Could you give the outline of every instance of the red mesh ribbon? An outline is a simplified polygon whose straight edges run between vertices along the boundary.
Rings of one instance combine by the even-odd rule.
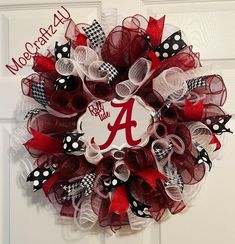
[[[138,172],[144,169],[153,165],[155,161],[153,156],[150,150],[146,148],[141,148],[139,149],[127,149],[125,154],[124,161],[127,166],[131,172]]]
[[[28,129],[29,131],[31,127],[33,129],[36,131],[40,132],[44,134],[48,134],[52,132],[53,130],[54,134],[63,134],[63,133],[72,131],[76,130],[77,126],[77,119],[75,118],[60,118],[52,115],[46,112],[44,112],[37,115],[32,119],[28,120]]]
[[[60,90],[58,91],[56,91],[51,95],[50,100],[50,106],[57,111],[65,114],[69,114],[76,113],[80,115],[85,112],[86,108],[87,108],[88,102],[87,96],[80,91],[79,91],[75,94],[70,94],[64,91]]]
[[[87,37],[83,34],[80,31],[78,25],[76,25],[72,19],[71,19],[66,22],[67,27],[66,25],[65,38],[69,41],[71,41],[72,46],[74,49],[79,45],[87,46]]]
[[[114,212],[119,214],[121,219],[123,219],[126,213],[129,206],[128,196],[127,195],[126,190],[124,186],[118,186],[113,195],[111,203],[109,207],[109,213],[114,213]]]
[[[165,16],[164,16],[158,20],[155,19],[151,17],[149,19],[148,26],[146,30],[146,34],[150,37],[151,44],[153,49],[156,49],[158,45],[159,46],[161,42],[162,36],[165,20]]]
[[[161,180],[167,180],[167,177],[162,174],[156,169],[152,168],[148,168],[148,169],[142,171],[136,174],[136,175],[141,177],[142,178],[154,189],[156,189],[156,181],[160,179]]]
[[[33,129],[31,129],[31,132],[33,136],[34,137],[25,143],[26,148],[32,148],[42,152],[46,154],[51,153],[57,153],[61,152],[62,145],[62,141],[50,136],[39,132]]]
[[[38,55],[33,56],[33,61],[34,61],[32,69],[36,72],[39,73],[43,73],[45,77],[47,77],[53,79],[57,78],[59,75],[57,72],[55,68],[55,61],[53,57],[51,56],[43,56],[40,54],[36,54]]]
[[[199,102],[195,104],[191,103],[188,99],[185,99],[184,112],[184,119],[187,121],[200,121],[202,118],[204,106],[203,101],[199,101]]]

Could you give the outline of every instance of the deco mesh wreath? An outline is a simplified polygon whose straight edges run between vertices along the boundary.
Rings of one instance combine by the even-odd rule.
[[[225,102],[227,93],[222,77],[212,73],[208,74],[201,66],[198,53],[194,53],[191,46],[187,45],[182,38],[181,31],[175,27],[165,24],[165,16],[157,20],[151,17],[147,21],[141,14],[124,19],[121,26],[117,26],[107,35],[95,19],[91,25],[80,24],[76,25],[71,19],[66,24],[66,33],[46,56],[38,54],[34,57],[33,74],[22,80],[23,94],[30,97],[39,103],[27,112],[27,128],[32,138],[24,144],[30,155],[36,159],[34,163],[35,169],[28,175],[27,180],[33,183],[33,192],[42,189],[49,200],[59,208],[60,215],[74,218],[81,229],[89,229],[98,223],[102,227],[110,226],[114,231],[124,225],[129,225],[134,230],[141,228],[152,219],[158,221],[169,212],[173,214],[181,212],[186,206],[191,189],[200,182],[212,166],[211,160],[222,145],[217,136],[230,131],[225,125],[231,117],[221,109]]]

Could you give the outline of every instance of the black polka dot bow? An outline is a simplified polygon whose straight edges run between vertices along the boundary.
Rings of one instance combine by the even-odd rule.
[[[228,122],[231,118],[233,116],[229,115],[226,115],[222,116],[212,116],[205,119],[204,123],[209,127],[212,132],[219,135],[225,132],[229,132],[232,133],[232,131],[228,128],[226,128],[227,121]]]
[[[157,57],[162,61],[167,58],[171,57],[175,55],[181,50],[185,47],[186,47],[186,43],[182,40],[182,36],[181,31],[177,31],[170,36],[157,47],[155,51]]]
[[[196,145],[196,149],[198,153],[197,159],[197,163],[199,164],[203,163],[208,165],[209,167],[209,171],[210,171],[212,167],[212,163],[207,152],[206,151],[201,145],[197,144]]]
[[[150,218],[152,217],[149,213],[148,211],[150,207],[150,206],[147,205],[138,201],[131,195],[129,195],[130,208],[131,210],[136,216],[144,218]]]
[[[117,187],[123,184],[125,182],[119,179],[113,174],[111,174],[113,175],[109,177],[105,179],[104,179],[102,183],[105,190],[107,191],[111,191],[112,189]]]
[[[76,77],[72,75],[68,75],[70,76],[62,76],[58,78],[55,82],[55,90],[56,90],[73,91],[78,88],[78,82]]]
[[[80,155],[84,154],[85,150],[86,147],[84,142],[81,139],[81,137],[85,134],[81,133],[73,132],[75,133],[69,133],[64,137],[63,142],[62,151],[66,153],[70,153],[76,155]]]
[[[70,58],[70,54],[71,44],[70,42],[63,44],[59,44],[61,43],[56,42],[55,47],[55,54],[56,60],[60,59],[61,58]]]
[[[27,180],[33,182],[33,191],[36,191],[42,188],[43,184],[51,177],[56,170],[57,169],[46,168],[42,167],[38,167],[28,175]]]

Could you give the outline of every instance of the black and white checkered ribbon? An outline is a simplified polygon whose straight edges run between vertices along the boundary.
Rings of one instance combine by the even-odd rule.
[[[99,68],[100,71],[107,71],[109,75],[109,82],[111,82],[118,74],[118,72],[114,66],[108,63],[103,63]]]
[[[171,102],[167,100],[166,100],[162,107],[157,111],[154,117],[159,120],[161,120],[162,113],[165,111],[170,108],[171,104]]]
[[[44,81],[42,81],[39,83],[37,83],[33,81],[32,84],[32,95],[33,97],[36,101],[44,106],[47,106],[49,104],[46,98],[44,88]]]
[[[80,184],[80,186],[84,188],[84,196],[87,196],[92,192],[94,183],[95,175],[95,173],[89,173],[91,174],[86,174],[82,180]]]
[[[78,181],[70,184],[62,185],[62,188],[68,193],[61,199],[69,201],[70,200],[75,199],[82,196],[82,194],[80,190],[79,192],[80,186],[80,182]]]
[[[91,44],[93,48],[101,48],[103,46],[106,37],[104,32],[102,28],[98,22],[97,20],[94,20],[91,26],[87,27],[83,27],[84,32],[85,32],[87,37]]]
[[[167,187],[174,185],[180,186],[179,187],[181,191],[182,192],[183,192],[184,186],[184,184],[182,176],[179,174],[177,169],[176,166],[175,166],[171,164],[171,169],[168,168],[168,165],[165,165],[163,169],[165,174],[168,178],[168,181],[164,182],[164,186]]]
[[[172,142],[170,142],[167,148],[164,149],[156,148],[153,146],[153,149],[156,156],[158,160],[161,160],[168,155],[168,153],[172,150],[173,146]]]
[[[186,81],[188,88],[189,91],[191,91],[197,88],[202,86],[206,86],[206,85],[205,81],[203,77],[198,77],[196,78],[195,78],[187,80]]]
[[[36,109],[31,109],[31,110],[26,113],[28,114],[26,114],[24,119],[30,119],[35,116],[42,111],[46,111],[46,110],[39,108],[34,108]]]

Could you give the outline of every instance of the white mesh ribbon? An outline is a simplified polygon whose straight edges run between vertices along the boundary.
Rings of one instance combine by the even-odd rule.
[[[64,76],[72,75],[76,75],[78,74],[76,64],[73,59],[63,58],[61,58],[57,60],[55,65],[56,71],[60,74]]]
[[[142,57],[141,57],[133,64],[129,70],[128,76],[129,80],[124,81],[117,84],[115,90],[116,88],[116,93],[121,97],[127,97],[134,94],[138,89],[140,87],[147,81],[151,74],[151,62],[148,60]]]
[[[90,230],[96,223],[98,219],[98,217],[93,211],[91,205],[91,197],[89,194],[89,196],[84,198],[81,204],[80,210],[77,217],[74,214],[74,219],[75,223],[80,229],[85,230]],[[77,214],[76,211],[75,213]]]
[[[103,157],[99,149],[96,145],[89,145],[86,147],[85,156],[86,160],[92,164],[95,164],[96,165],[101,159]]]
[[[117,161],[115,164],[114,170],[113,173],[118,179],[124,182],[125,182],[129,179],[130,173],[130,171],[125,164],[124,161]]]
[[[208,127],[202,123],[200,122],[194,122],[190,123],[190,122],[186,124],[186,125],[190,131],[192,137],[192,141],[201,145],[208,153],[212,153],[214,151],[215,147],[215,145],[210,143],[213,137],[212,133]],[[210,155],[211,156],[214,154]]]
[[[91,63],[88,69],[88,75],[89,79],[102,82],[107,82],[109,80],[109,76],[108,72],[99,70],[100,66],[105,63],[102,61],[96,61]]]
[[[168,181],[164,183],[165,190],[167,194],[172,200],[177,201],[181,201],[183,198],[182,192],[183,188],[183,182],[182,177],[178,174],[177,169],[173,164],[169,163],[164,167],[165,174],[168,178]]]
[[[186,94],[187,90],[187,85],[184,73],[180,68],[173,67],[163,71],[160,75],[153,79],[153,90],[157,92],[162,96],[164,100],[168,100],[174,102],[175,102],[181,98]]]
[[[154,141],[153,141],[152,145],[152,149],[151,149],[155,158],[158,170],[163,174],[168,177],[168,182],[162,181],[166,192],[169,197],[175,201],[181,201],[183,198],[182,192],[183,188],[183,182],[181,176],[178,174],[177,169],[171,162],[171,156],[173,152],[180,154],[184,153],[185,147],[184,143],[177,135],[171,134],[167,136],[168,137],[158,139]]]
[[[126,80],[117,84],[115,90],[116,88],[116,93],[121,97],[127,97],[134,93],[135,91],[135,90],[139,87],[129,80]]]
[[[78,75],[83,81],[86,76],[88,80],[92,80],[104,82],[108,82],[109,78],[109,76],[108,72],[106,72],[99,70],[99,68],[104,62],[99,60],[99,58],[96,52],[92,49],[86,46],[79,46],[73,51],[73,55],[74,59],[62,58],[57,60],[55,65],[57,72],[64,76],[73,75]]]
[[[143,218],[139,217],[132,213],[132,212],[129,208],[127,212],[127,213],[130,226],[131,229],[135,231],[140,230],[146,227],[151,221],[151,219],[147,218]]]
[[[88,68],[91,63],[98,60],[99,59],[97,53],[92,49],[86,46],[78,46],[74,51],[74,59],[77,65],[78,74],[83,80],[85,75],[88,76]]]

